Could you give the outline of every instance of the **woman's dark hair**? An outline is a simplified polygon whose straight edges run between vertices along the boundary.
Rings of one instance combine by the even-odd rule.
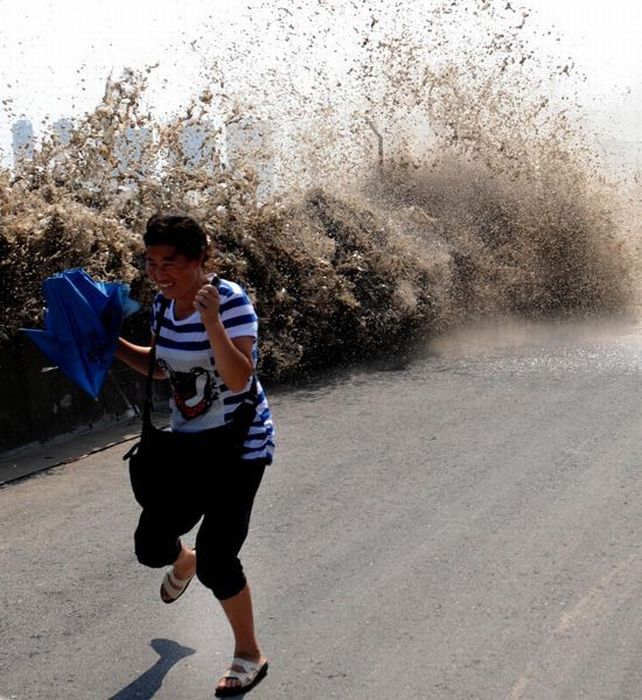
[[[145,246],[156,245],[168,245],[174,247],[179,254],[183,254],[189,259],[197,259],[204,254],[206,259],[209,243],[207,235],[203,229],[195,220],[188,216],[179,214],[166,213],[153,215],[147,222],[143,239]]]

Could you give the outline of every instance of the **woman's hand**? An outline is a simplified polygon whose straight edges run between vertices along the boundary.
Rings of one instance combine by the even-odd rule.
[[[194,308],[199,311],[203,323],[207,332],[214,357],[217,370],[227,387],[234,392],[239,392],[243,390],[254,370],[253,354],[252,353],[254,338],[250,337],[242,337],[231,340],[228,335],[219,316],[220,300],[218,289],[210,284],[206,284],[197,291],[194,300]]]
[[[219,312],[220,304],[220,299],[218,290],[212,284],[206,284],[197,291],[194,300],[194,308],[200,313],[201,319],[206,328],[210,328],[220,322]]]

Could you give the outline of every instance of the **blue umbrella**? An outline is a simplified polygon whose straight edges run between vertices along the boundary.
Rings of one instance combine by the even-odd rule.
[[[36,344],[45,355],[93,398],[98,397],[114,355],[121,326],[123,319],[140,308],[140,304],[129,297],[129,288],[127,284],[95,281],[82,269],[71,269],[47,278],[43,284],[43,292],[47,302],[45,317],[45,330],[22,329]]]

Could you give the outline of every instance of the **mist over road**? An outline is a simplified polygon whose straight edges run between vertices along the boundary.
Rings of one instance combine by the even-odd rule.
[[[259,634],[271,664],[267,679],[248,697],[293,700],[313,698],[477,700],[633,699],[642,697],[642,558],[640,550],[642,483],[640,476],[642,328],[634,321],[607,325],[506,326],[467,332],[439,341],[409,363],[338,372],[306,386],[271,393],[278,433],[277,457],[260,490],[243,561],[254,589]],[[231,636],[214,599],[196,582],[176,605],[164,606],[157,598],[162,573],[137,566],[131,546],[138,511],[121,457],[128,445],[121,445],[0,489],[0,576],[0,697],[20,699],[208,699],[231,654]]]

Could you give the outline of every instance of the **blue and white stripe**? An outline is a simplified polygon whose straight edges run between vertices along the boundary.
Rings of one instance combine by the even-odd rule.
[[[208,335],[197,311],[186,319],[176,319],[174,313],[173,300],[164,313],[157,343],[157,357],[167,362],[170,366],[191,367],[202,367],[213,373],[220,395],[220,400],[206,413],[187,421],[176,408],[174,401],[170,400],[172,430],[194,432],[219,426],[229,421],[233,412],[240,404],[251,386],[251,378],[243,391],[236,393],[229,390],[216,370],[215,362]],[[254,339],[252,354],[255,365],[257,361],[258,319],[249,297],[241,286],[233,282],[221,278],[219,286],[221,320],[230,338],[250,337]],[[244,445],[243,460],[266,459],[271,463],[274,449],[274,426],[266,395],[257,378],[257,404],[255,416]],[[161,308],[162,295],[158,294],[154,301],[153,309],[152,330],[156,327],[155,321]]]

